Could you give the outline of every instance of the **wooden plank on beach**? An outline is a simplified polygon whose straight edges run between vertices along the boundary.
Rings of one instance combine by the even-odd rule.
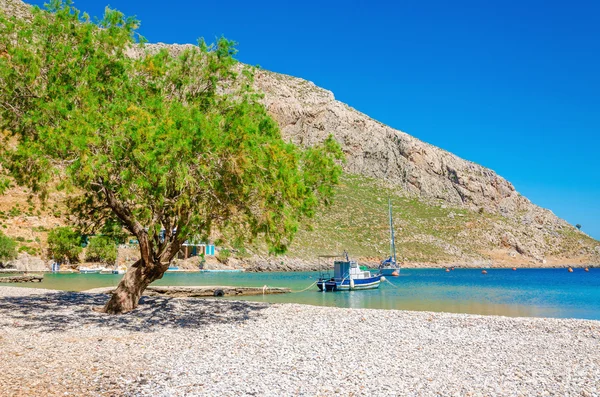
[[[189,297],[233,296],[239,296],[258,295],[290,293],[292,291],[288,288],[270,287],[248,287],[226,286],[150,286],[144,291],[144,295],[149,296]],[[115,289],[113,286],[106,288],[98,288],[86,291],[90,293],[112,293]]]
[[[14,283],[35,282],[41,282],[43,279],[43,275],[19,275],[21,276],[16,276],[0,277],[0,283]]]

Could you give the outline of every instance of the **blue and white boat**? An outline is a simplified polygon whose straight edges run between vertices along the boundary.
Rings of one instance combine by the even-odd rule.
[[[373,276],[370,271],[361,269],[356,261],[350,261],[346,255],[345,260],[338,260],[334,261],[334,273],[333,277],[329,277],[321,276],[317,282],[318,288],[322,291],[346,291],[353,290],[374,289],[378,288],[382,279],[381,273]]]

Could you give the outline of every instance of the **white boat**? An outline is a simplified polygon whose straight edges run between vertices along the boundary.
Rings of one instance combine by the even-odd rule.
[[[100,273],[101,269],[99,268],[94,268],[80,267],[79,270],[80,273],[85,274],[96,274]]]
[[[175,272],[184,271],[178,268],[180,267],[175,266],[169,266],[167,270],[167,272]]]
[[[244,269],[201,269],[200,272],[239,272],[243,272],[246,270]]]
[[[388,199],[389,214],[390,234],[390,257],[381,262],[379,268],[380,274],[384,276],[399,276],[400,272],[400,268],[397,262],[396,258],[395,241],[393,225],[392,209],[391,205],[391,201],[392,200]]]

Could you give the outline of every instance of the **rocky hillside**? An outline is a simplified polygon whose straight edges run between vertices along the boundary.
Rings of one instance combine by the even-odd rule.
[[[341,102],[335,100],[333,93],[302,79],[264,71],[257,72],[256,86],[265,94],[264,103],[278,122],[284,135],[298,144],[309,145],[322,141],[329,134],[333,134],[347,154],[346,173],[356,175],[366,190],[377,191],[372,181],[379,181],[388,188],[371,199],[385,199],[386,194],[412,198],[434,211],[441,209],[446,217],[462,213],[463,217],[457,216],[453,222],[462,226],[463,235],[468,236],[469,241],[460,242],[460,236],[442,235],[436,236],[434,229],[444,223],[443,219],[435,217],[422,239],[431,241],[434,245],[447,247],[444,251],[445,260],[462,262],[469,257],[475,257],[513,262],[530,261],[541,263],[579,259],[597,261],[594,256],[600,255],[600,244],[555,215],[550,211],[539,207],[517,192],[512,184],[491,170],[457,156],[376,121]],[[478,213],[477,224],[468,224],[462,220]],[[399,201],[399,223],[411,221],[402,217],[405,209]],[[467,242],[471,246],[459,254]],[[384,219],[386,208],[380,208]],[[412,214],[418,219],[420,214]],[[366,228],[369,221],[365,218]]]
[[[584,234],[548,210],[538,207],[517,192],[512,184],[491,170],[456,156],[376,121],[335,99],[334,94],[302,79],[258,69],[255,81],[256,88],[264,93],[264,104],[279,124],[284,136],[299,145],[312,145],[321,141],[331,134],[338,140],[347,156],[345,174],[333,207],[319,214],[312,231],[301,231],[288,254],[290,258],[310,260],[320,253],[337,252],[345,248],[355,255],[376,261],[387,253],[387,198],[392,197],[396,214],[397,244],[406,263],[419,264],[452,263],[476,266],[484,264],[541,266],[570,263],[600,263],[600,243]],[[268,262],[277,267],[282,258],[265,258],[262,247],[246,247],[240,250],[241,261],[252,267]],[[23,17],[28,7],[16,0],[0,0],[0,8]],[[8,234],[24,234],[15,225],[23,221],[6,215],[13,207],[4,209],[3,222]],[[148,44],[145,50],[152,51],[167,47],[174,56],[184,49],[184,45]],[[142,49],[131,49],[131,56],[140,56]],[[0,198],[0,208],[5,201],[14,202],[13,197]]]

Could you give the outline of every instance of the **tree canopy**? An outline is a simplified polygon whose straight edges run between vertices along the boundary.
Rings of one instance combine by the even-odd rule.
[[[161,277],[183,242],[192,235],[206,238],[214,228],[238,241],[263,237],[273,253],[285,252],[303,218],[310,218],[319,204],[329,202],[341,171],[337,162],[342,159],[340,148],[332,138],[315,147],[301,149],[283,140],[277,125],[260,102],[260,95],[252,89],[253,69],[235,61],[235,44],[223,37],[211,46],[200,40],[197,46],[190,46],[178,56],[172,56],[165,50],[154,52],[144,51],[141,57],[129,57],[132,48],[143,45],[143,39],[135,32],[139,22],[107,7],[104,18],[95,23],[72,6],[71,1],[51,0],[47,12],[36,9],[31,23],[0,16],[0,116],[2,135],[2,163],[17,183],[28,186],[43,198],[53,186],[70,192],[69,206],[84,230],[94,231],[116,218],[140,243],[141,259],[131,270],[131,284],[141,280],[140,294],[148,283]],[[135,304],[106,311],[120,312],[136,307],[137,300],[129,289],[121,298],[121,307],[129,295]]]
[[[90,240],[86,250],[86,261],[99,262],[111,265],[114,265],[118,255],[116,243],[111,237],[101,235],[92,237]]]
[[[0,230],[0,263],[14,259],[17,257],[16,242],[11,238],[7,236]]]
[[[81,236],[79,233],[68,227],[59,227],[50,231],[48,235],[49,254],[53,259],[59,263],[67,262],[71,263],[75,263],[79,262],[79,256],[82,252],[81,241]]]

